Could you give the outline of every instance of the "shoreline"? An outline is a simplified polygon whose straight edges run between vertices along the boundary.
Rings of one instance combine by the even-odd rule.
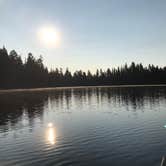
[[[135,87],[166,87],[166,84],[152,84],[146,85],[146,84],[144,85],[110,85],[94,86],[77,86],[61,87],[55,87],[39,88],[33,88],[17,89],[0,89],[0,94],[7,93],[22,92],[37,92],[50,91],[54,90],[69,89],[77,89],[92,88],[120,88]]]

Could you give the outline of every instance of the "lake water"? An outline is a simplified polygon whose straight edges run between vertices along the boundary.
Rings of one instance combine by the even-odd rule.
[[[90,166],[94,165],[99,166],[103,165],[114,166],[119,166],[123,165],[130,166],[159,166],[161,161],[162,156],[166,155],[166,128],[163,127],[166,125],[166,88],[162,87],[127,87],[123,88],[99,87],[92,88],[62,89],[43,91],[20,92],[4,93],[0,94],[0,165],[3,166],[60,166]]]

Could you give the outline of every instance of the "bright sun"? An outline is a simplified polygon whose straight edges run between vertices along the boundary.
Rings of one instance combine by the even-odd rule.
[[[41,27],[38,32],[38,35],[41,43],[48,47],[55,47],[59,46],[60,42],[60,35],[56,28],[52,26],[44,26],[46,27]]]

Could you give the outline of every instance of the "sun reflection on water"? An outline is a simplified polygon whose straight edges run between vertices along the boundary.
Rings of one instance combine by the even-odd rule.
[[[56,132],[55,128],[52,123],[48,123],[47,134],[46,133],[47,137],[47,142],[48,140],[49,144],[54,145],[56,142]]]
[[[50,121],[50,123],[48,123],[48,127],[53,127],[53,125]]]

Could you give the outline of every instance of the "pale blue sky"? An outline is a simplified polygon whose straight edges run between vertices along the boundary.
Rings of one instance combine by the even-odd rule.
[[[1,48],[4,44],[9,50],[14,49],[21,54],[24,59],[28,52],[32,52],[37,58],[41,53],[44,59],[44,63],[50,68],[61,67],[65,68],[68,67],[72,70],[79,69],[87,70],[88,69],[102,68],[113,67],[124,64],[125,62],[129,63],[132,61],[141,62],[145,65],[151,63],[164,66],[166,61],[166,0],[0,0],[0,42]],[[50,24],[55,26],[61,32],[61,46],[58,48],[47,48],[38,44],[37,30],[44,25],[50,25]]]

